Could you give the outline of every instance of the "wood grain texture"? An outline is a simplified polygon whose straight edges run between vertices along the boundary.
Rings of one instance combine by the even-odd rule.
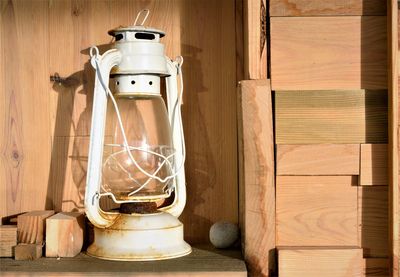
[[[184,223],[187,240],[191,242],[207,242],[210,225],[217,220],[238,221],[236,110],[236,79],[242,69],[236,72],[236,61],[243,51],[235,48],[235,0],[212,1],[150,0],[146,1],[130,0],[113,1],[109,0],[64,0],[60,1],[44,0],[31,1],[14,0],[1,2],[0,51],[1,64],[0,69],[0,111],[2,115],[0,122],[0,195],[0,217],[38,209],[79,210],[82,190],[75,186],[77,181],[70,155],[74,151],[75,137],[81,138],[89,135],[93,95],[94,70],[89,63],[88,48],[96,44],[102,53],[110,48],[111,37],[106,32],[115,26],[132,24],[137,12],[147,7],[151,12],[146,24],[165,31],[166,35],[162,40],[166,47],[166,54],[172,58],[182,53],[185,60],[183,71],[185,87],[183,117],[187,148],[186,171],[188,187],[188,203],[181,219]],[[68,79],[61,84],[49,82],[49,76],[57,72]],[[65,195],[75,202],[62,202]],[[55,184],[73,184],[60,188]]]
[[[276,176],[276,240],[277,246],[356,246],[358,242],[357,217],[357,177],[353,176]]]
[[[386,15],[386,1],[378,0],[336,0],[330,1],[308,0],[270,0],[270,15],[273,16],[332,16],[347,15],[345,16],[354,15]]]
[[[20,261],[28,261],[35,260],[41,257],[42,257],[43,245],[41,244],[31,244],[19,243],[15,248],[15,260]]]
[[[277,91],[275,94],[275,115],[276,137],[276,144],[314,144],[333,143],[337,144],[366,143],[387,143],[387,93],[383,91],[353,90],[342,90],[340,91]]]
[[[387,258],[389,254],[389,238],[388,236],[389,232],[388,225],[389,227],[388,210],[388,186],[360,186],[358,189],[358,204],[360,236],[359,234],[360,244],[359,244],[363,249],[364,257]]]
[[[359,175],[360,159],[360,145],[356,144],[342,144],[344,145],[334,144],[306,145],[287,145],[281,144],[276,146],[277,168],[277,175]]]
[[[50,110],[48,78],[48,68],[49,64],[48,55],[48,14],[43,12],[47,9],[48,2],[43,1],[2,1],[0,22],[1,46],[0,107],[0,179],[1,203],[0,217],[19,213],[23,211],[45,209],[46,203],[47,180],[49,173],[51,142],[50,137],[51,133],[49,112]]]
[[[274,270],[275,256],[275,199],[274,176],[274,148],[272,114],[272,100],[269,80],[253,80],[249,81],[241,81],[238,86],[239,138],[240,168],[239,166],[240,192],[239,196],[240,204],[240,223],[242,234],[242,246],[244,250],[244,257],[248,266],[250,274],[257,276],[270,276]]]
[[[267,53],[268,49],[266,33],[266,16],[268,7],[265,0],[243,0],[244,8],[244,16],[243,20],[244,38],[244,79],[263,79],[267,78]]]
[[[364,275],[367,277],[388,277],[389,275],[389,266],[390,264],[389,259],[385,258],[366,258],[368,259],[364,259]]]
[[[314,277],[318,277],[322,276],[327,277],[363,277],[363,267],[362,250],[357,248],[341,249],[328,248],[326,249],[321,248],[309,249],[294,248],[294,249],[286,248],[288,249],[279,249],[278,253],[279,259],[279,277],[296,277],[301,276]]]
[[[387,88],[387,62],[386,16],[350,16],[334,17],[271,17],[271,81],[273,90],[295,90],[352,89],[382,89]]]
[[[34,211],[23,214],[18,217],[17,227],[18,233],[18,243],[39,244],[44,243],[45,239],[45,230],[46,232],[45,223],[46,219],[54,214],[54,211],[50,210],[44,211]]]
[[[63,212],[52,216],[46,219],[46,243],[45,247],[46,251],[46,257],[73,257],[77,255],[81,252],[83,244],[85,223],[84,222],[84,215],[81,213],[71,212],[67,213]]]
[[[18,244],[17,243],[17,226],[15,225],[1,225],[0,228],[0,257],[12,257],[13,255],[13,247]]]
[[[243,277],[247,276],[246,267],[239,250],[219,250],[211,249],[203,246],[193,247],[193,251],[190,255],[177,259],[173,259],[161,261],[147,262],[119,262],[103,260],[87,256],[83,253],[74,258],[62,259],[56,261],[52,258],[45,258],[27,263],[15,261],[11,259],[2,259],[1,270],[2,276],[73,276],[131,276],[139,277],[174,276],[180,277],[189,276],[193,277],[200,276],[204,277],[209,276],[226,276]]]
[[[388,186],[388,166],[387,168],[388,160],[388,144],[361,144],[360,169],[359,185],[379,185]]]
[[[399,165],[398,130],[399,126],[398,95],[399,91],[398,88],[399,76],[398,59],[399,55],[398,52],[399,39],[398,34],[398,1],[394,0],[387,0],[388,10],[387,16],[388,48],[388,104],[389,129],[388,156],[389,160],[388,164],[389,170],[388,174],[389,184],[389,232],[390,248],[392,260],[391,269],[391,276],[396,277],[400,276],[400,198]]]

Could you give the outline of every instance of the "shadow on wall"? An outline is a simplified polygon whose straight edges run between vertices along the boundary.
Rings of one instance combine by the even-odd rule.
[[[361,88],[365,89],[365,131],[367,143],[382,143],[384,144],[388,142],[388,93],[387,86],[388,82],[387,69],[387,21],[386,16],[362,16],[361,19]],[[386,175],[386,185],[382,185],[382,174],[381,170],[387,170],[386,159],[382,161],[382,153],[378,149],[373,147],[371,150],[371,181],[374,186],[359,186],[359,194],[358,204],[360,211],[359,216],[361,233],[360,242],[363,249],[364,258],[373,257],[385,258],[389,257],[389,233],[388,228],[389,224],[388,211],[388,181]],[[368,15],[369,10],[368,1],[364,1],[363,6],[364,15]],[[366,259],[367,267],[373,268],[373,264],[368,267],[368,263],[374,263]],[[384,15],[386,8],[382,6],[382,15]],[[382,266],[383,270],[386,266]]]
[[[187,195],[187,202],[182,217],[182,221],[186,227],[185,230],[185,238],[192,243],[195,242],[204,243],[204,240],[199,242],[199,236],[195,233],[201,225],[202,233],[207,233],[213,222],[199,214],[196,210],[196,208],[207,204],[208,200],[204,195],[207,190],[213,190],[216,180],[215,164],[211,150],[208,132],[206,127],[201,103],[198,97],[203,93],[208,93],[207,88],[203,84],[203,73],[202,63],[200,57],[202,51],[200,48],[183,43],[186,41],[184,34],[181,37],[181,49],[185,62],[183,66],[184,79],[185,87],[190,89],[185,90],[182,110],[186,147],[187,150],[185,167],[186,171]]]
[[[60,83],[55,82],[53,88],[58,94],[54,133],[52,140],[52,152],[47,194],[46,209],[53,209],[57,211],[84,211],[84,198],[86,182],[86,176],[91,118],[95,72],[89,61],[89,49],[85,49],[80,52],[88,57],[88,62],[86,62],[82,71],[75,72]],[[85,95],[85,106],[79,117],[76,124],[73,118],[74,114],[74,105],[79,94]],[[101,54],[110,49],[111,44],[107,44],[98,46]],[[66,173],[72,172],[71,176]]]

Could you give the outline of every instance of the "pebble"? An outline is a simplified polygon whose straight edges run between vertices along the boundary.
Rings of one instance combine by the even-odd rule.
[[[209,236],[210,240],[214,247],[219,248],[228,248],[232,246],[238,241],[239,237],[239,229],[237,225],[229,222],[225,222],[221,221],[215,223],[211,226]]]

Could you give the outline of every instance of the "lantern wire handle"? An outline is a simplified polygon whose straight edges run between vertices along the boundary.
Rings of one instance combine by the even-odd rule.
[[[93,46],[90,50],[91,57],[95,64],[93,64],[96,69],[96,73],[103,88],[110,97],[111,100],[116,111],[116,114],[123,138],[123,145],[134,165],[145,175],[149,178],[143,185],[134,191],[129,194],[129,197],[144,188],[151,179],[155,179],[162,183],[164,183],[178,175],[180,171],[183,167],[186,155],[185,146],[182,139],[182,155],[183,157],[182,162],[174,173],[162,179],[156,175],[166,162],[170,168],[173,168],[170,161],[168,159],[174,155],[175,153],[167,157],[163,156],[163,155],[150,150],[137,147],[129,146],[128,142],[122,122],[122,121],[116,101],[107,85],[104,82],[98,62],[99,58],[99,53],[97,47]],[[144,151],[151,154],[161,157],[163,161],[158,168],[153,174],[149,173],[140,166],[136,161],[132,155],[131,150]],[[177,110],[180,116],[180,104],[182,99],[183,87],[183,80],[181,71],[180,67],[183,60],[181,57],[181,63],[175,61],[181,80],[181,91],[176,103]],[[183,133],[181,128],[181,136],[183,137]],[[182,121],[181,123],[181,127],[182,129]]]
[[[139,26],[143,26],[148,17],[150,12],[149,9],[141,9],[143,10],[139,11],[134,22],[134,26]],[[144,18],[140,24],[138,25],[137,25],[137,21],[138,21],[142,13],[147,13],[144,16]]]

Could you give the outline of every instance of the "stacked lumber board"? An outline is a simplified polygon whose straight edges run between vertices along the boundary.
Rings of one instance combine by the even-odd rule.
[[[385,1],[332,1],[272,0],[270,5],[271,21],[271,78],[272,88],[275,92],[275,134],[277,175],[276,180],[276,242],[279,260],[279,276],[376,276],[382,272],[388,272],[389,245],[388,188],[388,98],[386,11]]]

